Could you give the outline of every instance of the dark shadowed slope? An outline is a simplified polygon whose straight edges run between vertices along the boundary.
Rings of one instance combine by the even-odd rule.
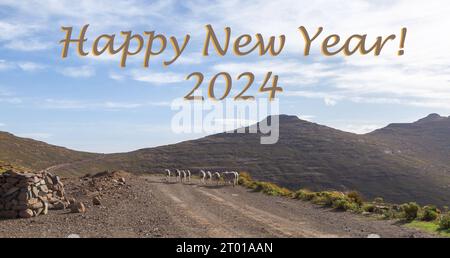
[[[4,132],[0,132],[0,159],[6,163],[27,167],[34,169],[43,169],[58,164],[72,162],[92,158],[98,156],[98,154],[94,154],[70,150],[65,148],[52,145],[39,141],[17,137],[9,133]]]
[[[256,179],[271,181],[293,189],[306,188],[313,190],[335,189],[340,190],[357,190],[368,198],[383,196],[386,200],[394,202],[417,201],[423,204],[433,203],[439,205],[448,205],[450,201],[450,175],[446,166],[434,166],[431,160],[415,152],[399,151],[397,143],[381,135],[358,135],[344,132],[320,125],[301,120],[294,116],[281,115],[280,120],[280,139],[276,145],[260,145],[260,134],[232,134],[224,133],[210,136],[195,140],[149,149],[144,149],[128,153],[109,155],[100,160],[79,162],[74,165],[61,167],[58,172],[67,174],[78,173],[93,173],[106,169],[123,169],[133,172],[160,172],[165,168],[208,168],[212,170],[233,169],[241,171],[249,171]],[[441,147],[437,147],[445,157],[445,144]],[[443,133],[436,138],[442,137],[448,140],[448,134]]]
[[[425,159],[431,161],[430,165],[434,166],[443,165],[450,166],[450,117],[443,117],[437,114],[432,114],[413,123],[403,123],[391,124],[384,128],[375,131],[367,135],[377,140],[386,142],[394,146],[396,150],[410,155],[414,155]]]

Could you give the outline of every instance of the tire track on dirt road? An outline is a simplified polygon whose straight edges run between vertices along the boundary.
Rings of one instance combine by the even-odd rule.
[[[185,189],[175,189],[181,187],[177,185],[163,184],[158,185],[158,189],[172,200],[178,208],[176,212],[180,212],[186,215],[198,224],[204,229],[206,235],[210,237],[234,237],[239,235],[221,226],[222,225],[214,222],[214,215],[203,209],[187,198],[190,196],[186,193]],[[179,192],[183,192],[183,194],[176,194],[174,190]],[[182,225],[188,227],[192,227],[192,224],[188,225]]]
[[[388,221],[379,220],[347,212],[339,212],[309,203],[287,198],[268,196],[261,193],[257,193],[245,188],[211,184],[204,185],[197,178],[186,184],[164,182],[159,175],[145,175],[152,184],[145,186],[158,192],[157,197],[165,200],[169,210],[169,216],[175,217],[182,213],[186,218],[182,225],[183,230],[195,236],[232,237],[310,237],[318,238],[339,237],[366,237],[371,234],[377,234],[383,237],[431,237],[428,234],[402,226],[394,220]]]
[[[210,198],[221,204],[233,209],[240,213],[249,219],[255,220],[271,229],[267,229],[275,235],[287,237],[337,237],[337,235],[325,234],[309,228],[307,227],[305,222],[303,221],[287,219],[285,218],[257,208],[248,203],[239,203],[239,200],[235,203],[224,199],[218,196],[220,194],[217,190],[213,190],[209,192],[202,189],[198,189],[201,193]]]
[[[173,184],[161,183],[156,185],[158,189],[180,208],[179,212],[186,214],[194,221],[205,227],[207,230],[206,234],[215,237],[247,237],[251,236],[298,237],[338,237],[335,235],[327,234],[312,229],[306,226],[306,222],[297,219],[285,218],[255,207],[249,202],[244,203],[237,198],[228,198],[215,189],[204,188],[200,185],[192,184]],[[219,216],[226,211],[227,215]]]

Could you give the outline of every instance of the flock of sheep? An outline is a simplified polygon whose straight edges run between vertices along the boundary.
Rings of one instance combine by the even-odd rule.
[[[233,187],[237,185],[239,180],[239,173],[235,171],[215,172],[200,170],[199,173],[199,177],[202,183],[205,184],[216,182],[218,186],[222,180],[225,184],[229,184],[233,185]],[[191,175],[192,175],[190,170],[182,170],[176,169],[174,173],[171,170],[167,169],[165,171],[166,181],[171,182],[174,177],[176,182],[185,183],[191,181]]]

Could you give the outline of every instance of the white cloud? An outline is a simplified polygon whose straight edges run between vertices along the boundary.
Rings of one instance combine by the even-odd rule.
[[[39,103],[41,107],[49,109],[77,109],[81,110],[86,109],[96,109],[113,110],[132,109],[148,107],[170,107],[170,102],[163,101],[143,102],[129,102],[107,101],[84,101],[80,100],[54,99],[46,99],[43,103]]]
[[[14,68],[14,65],[12,63],[8,62],[5,60],[0,59],[0,71],[4,71],[9,70]]]
[[[47,66],[33,62],[19,62],[17,65],[24,71],[31,72],[44,69]]]
[[[324,100],[326,106],[333,106],[337,104],[337,101],[331,97],[325,97]]]
[[[181,82],[185,80],[185,75],[180,74],[172,72],[156,72],[149,70],[134,69],[130,71],[129,75],[132,79],[137,81],[150,83],[153,84],[165,84],[176,83]]]
[[[0,22],[0,31],[6,30],[17,34],[9,37],[14,38],[27,33],[27,24],[33,24],[32,21],[44,28],[48,28],[54,25],[54,20],[58,20],[58,25],[77,25],[84,24],[88,22],[103,30],[108,28],[115,27],[123,29],[132,27],[137,24],[150,24],[149,19],[156,17],[163,18],[165,13],[170,13],[174,7],[172,1],[158,1],[144,2],[133,0],[119,0],[114,2],[114,4],[107,0],[99,0],[95,1],[87,0],[80,0],[75,2],[70,0],[30,0],[25,2],[12,0],[1,0],[0,6],[5,6],[15,10],[17,17],[8,17],[14,18],[14,22],[4,22],[4,27]]]
[[[442,28],[450,28],[450,5],[444,0],[427,1],[415,0],[377,1],[356,0],[343,2],[339,0],[300,1],[296,0],[266,1],[186,1],[182,3],[171,1],[142,2],[133,0],[117,1],[112,5],[108,0],[92,1],[85,0],[79,1],[33,0],[29,1],[1,0],[0,4],[13,10],[8,17],[0,18],[0,41],[17,49],[26,48],[28,43],[23,37],[35,38],[28,46],[40,47],[39,36],[55,28],[55,24],[78,26],[90,21],[90,35],[101,33],[116,33],[120,30],[129,29],[137,32],[154,29],[181,36],[188,32],[193,36],[191,41],[200,40],[193,53],[184,53],[175,64],[200,65],[204,59],[198,54],[204,35],[204,25],[210,22],[219,33],[226,26],[231,26],[233,38],[242,33],[262,33],[265,38],[285,34],[288,40],[281,56],[248,61],[250,57],[244,62],[219,60],[209,71],[227,71],[234,74],[250,70],[257,74],[263,74],[270,70],[280,75],[280,84],[284,85],[287,95],[322,99],[326,105],[334,105],[342,100],[363,103],[381,104],[388,103],[421,107],[448,108],[450,100],[450,51],[445,51],[450,41],[450,33],[442,33]],[[398,34],[402,27],[408,27],[404,56],[397,57],[398,40],[388,43],[381,56],[319,57],[319,42],[329,33],[337,33],[344,37],[356,33],[368,33],[368,42],[380,35]],[[116,80],[130,79],[155,84],[183,82],[185,76],[174,72],[159,73],[150,70],[129,70],[124,74],[110,74],[110,78]],[[298,28],[302,24],[310,31],[321,25],[325,29],[313,45],[312,56],[302,57],[303,43]],[[74,77],[91,77],[96,71],[86,65],[84,69],[65,68],[62,73]],[[14,65],[0,61],[0,70],[12,69]],[[95,57],[100,60],[112,60],[117,63],[117,57],[105,56]],[[308,91],[298,91],[297,87],[310,87]],[[137,56],[133,60],[143,61]]]
[[[354,103],[377,104],[392,104],[410,106],[429,108],[446,110],[450,110],[450,102],[444,99],[420,98],[420,96],[412,98],[405,98],[397,97],[399,98],[389,97],[364,97],[356,96],[359,94],[349,91],[341,91],[343,92],[335,91],[330,92],[318,91],[286,91],[283,96],[294,97],[300,97],[316,99],[323,99],[325,104],[326,105],[331,106],[335,105],[339,101],[349,101]]]
[[[13,97],[9,97],[7,98],[0,98],[0,102],[11,104],[18,104],[23,103],[22,99],[21,98]]]
[[[29,41],[27,41],[16,39],[5,44],[5,47],[13,50],[20,51],[26,51],[24,52],[33,51],[37,51],[49,49],[51,46],[51,44],[44,42],[40,42],[35,40]]]
[[[354,102],[370,102],[374,103],[393,102],[404,105],[443,108],[448,108],[450,100],[450,51],[445,51],[450,41],[450,34],[442,32],[442,28],[450,27],[450,19],[448,15],[450,8],[446,1],[425,2],[417,0],[402,0],[389,2],[377,1],[320,1],[308,2],[291,0],[273,2],[248,1],[244,3],[236,1],[219,2],[197,9],[194,2],[189,5],[196,17],[201,17],[197,22],[199,26],[204,22],[211,22],[217,30],[229,25],[234,33],[261,33],[265,36],[285,34],[288,39],[283,53],[275,60],[238,63],[222,63],[213,67],[214,71],[223,70],[237,72],[250,70],[260,74],[272,70],[280,75],[280,83],[289,86],[288,90],[292,90],[292,85],[313,86],[318,95],[311,90],[309,97],[322,98],[327,105],[334,105],[339,99],[348,99]],[[377,36],[386,36],[393,33],[398,35],[402,27],[408,27],[404,56],[397,57],[399,40],[391,42],[385,46],[381,56],[375,57],[373,55],[344,57],[319,57],[319,43],[327,34],[337,33],[344,37],[356,33],[368,33],[368,43]],[[301,24],[311,31],[315,30],[318,26],[323,26],[324,30],[312,47],[312,56],[306,57],[302,55],[303,41],[297,29]],[[239,12],[235,9],[239,3]],[[222,11],[212,12],[218,9]]]
[[[12,62],[5,60],[1,60],[0,58],[0,71],[12,70],[18,68],[26,72],[31,72],[44,69],[46,66],[42,64],[37,63],[28,61],[18,62]]]
[[[117,66],[119,66],[121,58],[121,55],[119,54],[113,55],[106,53],[103,54],[98,56],[94,56],[91,53],[84,57],[82,57],[93,61],[97,61],[105,63],[109,62]],[[136,56],[132,56],[128,58],[127,59],[127,64],[129,64],[131,60],[137,59],[136,58]],[[77,58],[75,54],[74,56],[76,58]]]
[[[375,130],[383,127],[383,125],[377,124],[347,124],[343,126],[337,126],[336,129],[339,129],[347,132],[351,132],[359,134],[365,134],[371,132]]]
[[[0,96],[11,96],[12,94],[10,91],[0,88]]]
[[[69,100],[61,100],[49,99],[45,99],[41,106],[45,108],[56,109],[84,109],[88,107],[89,106],[84,103],[79,101]]]
[[[109,78],[116,81],[122,81],[126,78],[125,77],[124,75],[113,72],[110,72],[109,74]]]
[[[142,104],[136,103],[129,103],[111,102],[106,102],[102,104],[107,108],[118,109],[124,109],[137,108],[142,106]]]
[[[147,103],[147,105],[161,107],[171,107],[171,103],[173,102],[165,101],[159,101],[157,102],[151,102]]]
[[[134,103],[126,102],[118,102],[106,101],[108,102],[104,102],[96,104],[91,104],[92,107],[102,108],[111,109],[131,109],[145,107],[170,107],[170,102],[161,101],[149,102],[138,102]]]
[[[0,20],[0,41],[7,41],[7,42],[12,40],[19,39],[28,35],[29,36],[34,32],[38,31],[39,27],[40,26],[28,24],[23,24],[18,22],[12,23],[14,22],[8,21]]]
[[[206,57],[204,57],[203,58],[202,53],[196,52],[198,53],[190,53],[188,54],[184,53],[172,64],[175,65],[177,64],[182,65],[196,65],[200,64],[204,61]]]
[[[250,71],[257,76],[256,80],[260,82],[264,79],[266,74],[271,71],[275,75],[279,75],[279,85],[298,86],[310,86],[316,84],[322,80],[328,79],[335,75],[335,71],[333,71],[333,66],[328,64],[315,62],[311,63],[306,63],[301,60],[296,60],[291,58],[289,59],[269,60],[252,62],[231,62],[219,63],[211,67],[214,72],[219,72],[226,71],[236,76],[241,73]]]
[[[22,103],[22,99],[15,96],[16,95],[12,92],[11,91],[0,88],[0,103],[17,104],[18,104]]]
[[[67,67],[60,70],[60,73],[66,76],[76,78],[86,78],[91,77],[95,75],[95,70],[93,67],[89,66],[82,66],[78,67]]]

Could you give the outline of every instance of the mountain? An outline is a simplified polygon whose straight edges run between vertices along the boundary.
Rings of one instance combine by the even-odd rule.
[[[249,171],[255,179],[270,181],[292,189],[307,188],[313,190],[335,189],[340,190],[357,190],[367,198],[381,196],[389,201],[397,203],[409,201],[416,201],[422,204],[450,205],[450,168],[448,159],[450,152],[448,146],[450,129],[447,118],[433,115],[410,124],[394,124],[366,135],[359,135],[345,132],[317,124],[301,120],[294,116],[279,115],[280,139],[275,145],[260,145],[261,134],[237,134],[223,133],[181,143],[117,154],[106,155],[100,159],[83,161],[59,168],[59,172],[67,175],[75,173],[93,173],[108,169],[122,169],[136,173],[159,172],[166,168],[188,168],[192,170],[200,169]]]
[[[401,123],[391,124],[384,128],[374,131],[368,135],[376,140],[388,143],[395,147],[397,150],[409,155],[418,157],[427,161],[433,166],[450,166],[450,117],[444,117],[437,114],[431,114],[426,117],[419,120],[413,123]]]
[[[24,168],[17,165],[13,165],[7,162],[1,161],[0,159],[0,174],[5,172],[9,170],[21,171],[25,171],[30,169],[28,169]]]
[[[99,156],[99,154],[95,154],[70,150],[65,148],[47,144],[43,142],[25,138],[21,138],[5,132],[0,132],[0,165],[8,166],[21,167],[21,166],[38,170],[50,167],[58,164],[75,162],[76,161],[90,159]]]

